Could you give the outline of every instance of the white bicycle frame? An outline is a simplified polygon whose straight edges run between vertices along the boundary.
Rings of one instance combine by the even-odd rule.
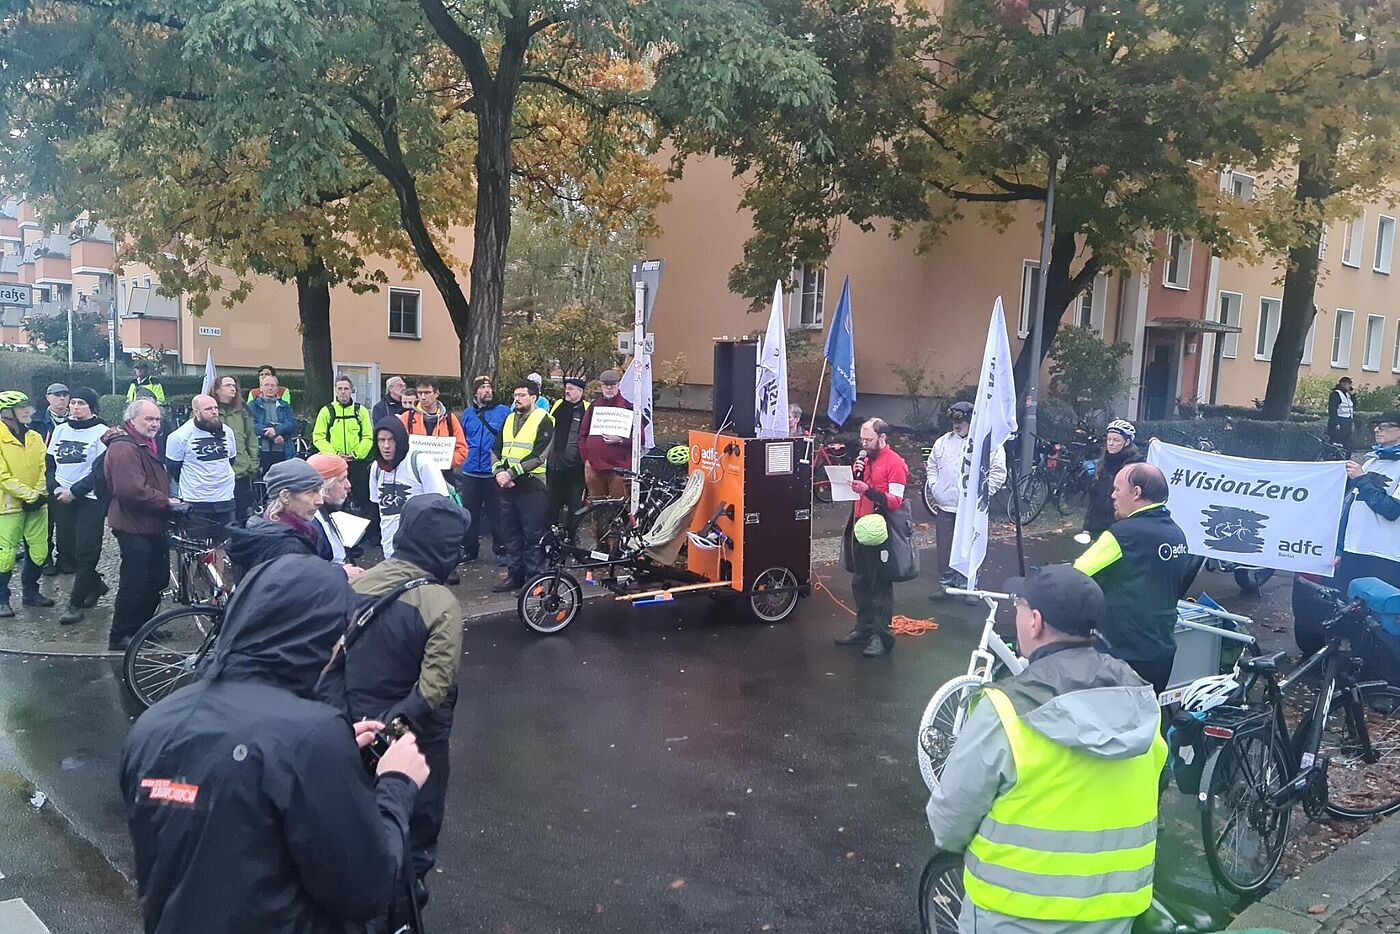
[[[1013,675],[1021,673],[1027,665],[994,630],[998,601],[1009,601],[1014,599],[1013,595],[997,592],[956,588],[945,588],[948,594],[978,598],[986,603],[988,610],[979,644],[972,652],[967,674],[985,682],[990,682],[995,661],[1000,660]]]

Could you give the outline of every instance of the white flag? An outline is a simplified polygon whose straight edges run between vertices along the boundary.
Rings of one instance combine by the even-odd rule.
[[[985,558],[988,532],[989,483],[992,455],[1017,430],[1015,385],[1002,301],[999,296],[995,303],[989,329],[969,433],[969,444],[964,455],[961,488],[952,546],[951,566],[968,577],[968,588],[975,587],[978,572]]]
[[[639,355],[634,357],[626,369],[620,385],[620,395],[637,409],[636,400],[629,398],[635,394],[633,387],[636,369],[640,362],[642,369],[642,385],[641,396],[643,400],[641,408],[643,423],[642,447],[644,451],[654,447],[653,414],[653,387],[651,355],[644,351]]]
[[[783,289],[781,281],[776,284],[772,309],[766,333],[761,346],[756,387],[756,433],[759,438],[779,438],[788,436],[788,395],[785,332],[785,317],[783,311]]]
[[[217,378],[213,355],[211,347],[207,351],[207,356],[201,393],[207,395],[212,394]]]

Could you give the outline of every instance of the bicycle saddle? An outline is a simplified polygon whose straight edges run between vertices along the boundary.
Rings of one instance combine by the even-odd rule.
[[[1241,658],[1238,664],[1241,670],[1260,674],[1277,672],[1279,663],[1285,656],[1286,652],[1277,652],[1272,654],[1255,657]]]

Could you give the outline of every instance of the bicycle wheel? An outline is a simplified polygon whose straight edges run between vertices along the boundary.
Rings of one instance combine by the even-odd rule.
[[[577,616],[583,604],[582,586],[570,575],[562,571],[542,575],[531,581],[522,590],[518,598],[517,610],[521,619],[530,630],[542,634],[554,634],[564,630]]]
[[[931,516],[936,515],[936,509],[933,502],[930,489],[926,482],[921,485],[921,500],[926,511]]]
[[[960,911],[965,895],[963,876],[964,860],[960,854],[941,852],[931,858],[924,868],[919,884],[919,903],[922,934],[957,934]]]
[[[799,595],[799,586],[794,573],[786,567],[772,567],[760,572],[749,591],[750,610],[760,621],[772,623],[780,622],[787,618],[795,608]]]
[[[1051,490],[1048,477],[1041,470],[1036,470],[1018,479],[1017,486],[1022,524],[1029,524],[1035,521],[1047,505],[1051,495]]]
[[[1077,515],[1083,515],[1087,508],[1089,479],[1086,474],[1080,473],[1068,480],[1060,489],[1055,497],[1056,505],[1061,516],[1067,517]]]
[[[1268,802],[1268,795],[1292,774],[1288,755],[1282,740],[1271,729],[1233,738],[1211,754],[1202,774],[1201,825],[1205,854],[1213,876],[1226,888],[1239,895],[1250,895],[1264,888],[1278,868],[1286,843],[1292,806],[1276,807]]]
[[[1248,595],[1258,595],[1262,586],[1274,575],[1274,569],[1266,568],[1239,568],[1234,571],[1233,576],[1242,593]]]
[[[1329,757],[1327,810],[1334,815],[1348,818],[1387,814],[1400,807],[1400,791],[1392,780],[1400,763],[1400,689],[1384,685],[1368,685],[1360,688],[1360,703],[1370,752],[1362,741],[1344,692],[1337,692],[1324,728],[1318,755]]]
[[[196,680],[198,667],[214,646],[224,613],[222,608],[210,606],[192,606],[174,609],[154,617],[141,627],[132,639],[125,654],[124,669],[127,688],[135,699],[147,708],[182,687]]]
[[[832,493],[831,484],[825,472],[824,467],[833,463],[829,456],[821,455],[814,458],[812,470],[812,490],[814,500],[824,503],[832,503]]]
[[[623,534],[627,526],[629,501],[625,499],[599,501],[588,506],[571,520],[570,543],[597,555],[608,557],[614,556],[620,551]]]
[[[943,768],[967,716],[971,700],[983,686],[982,679],[972,675],[964,675],[946,682],[935,691],[922,716],[917,734],[916,755],[922,777],[930,792],[936,788]]]

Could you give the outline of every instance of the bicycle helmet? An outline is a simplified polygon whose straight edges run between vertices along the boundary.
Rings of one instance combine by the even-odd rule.
[[[16,408],[32,404],[28,396],[24,393],[16,390],[0,392],[0,410]]]
[[[1228,703],[1240,688],[1239,684],[1231,673],[1200,678],[1192,682],[1183,693],[1180,703],[1183,711],[1195,713],[1203,713],[1221,705]]]
[[[690,448],[685,445],[675,445],[668,449],[666,453],[666,460],[673,465],[684,465],[688,463],[690,458]]]
[[[1136,433],[1135,426],[1129,421],[1122,419],[1118,419],[1109,423],[1105,432],[1115,432],[1123,436],[1126,440],[1130,442],[1134,441]]]
[[[973,412],[973,406],[970,402],[962,401],[953,403],[949,408],[948,413],[949,418],[955,421],[969,421]]]

